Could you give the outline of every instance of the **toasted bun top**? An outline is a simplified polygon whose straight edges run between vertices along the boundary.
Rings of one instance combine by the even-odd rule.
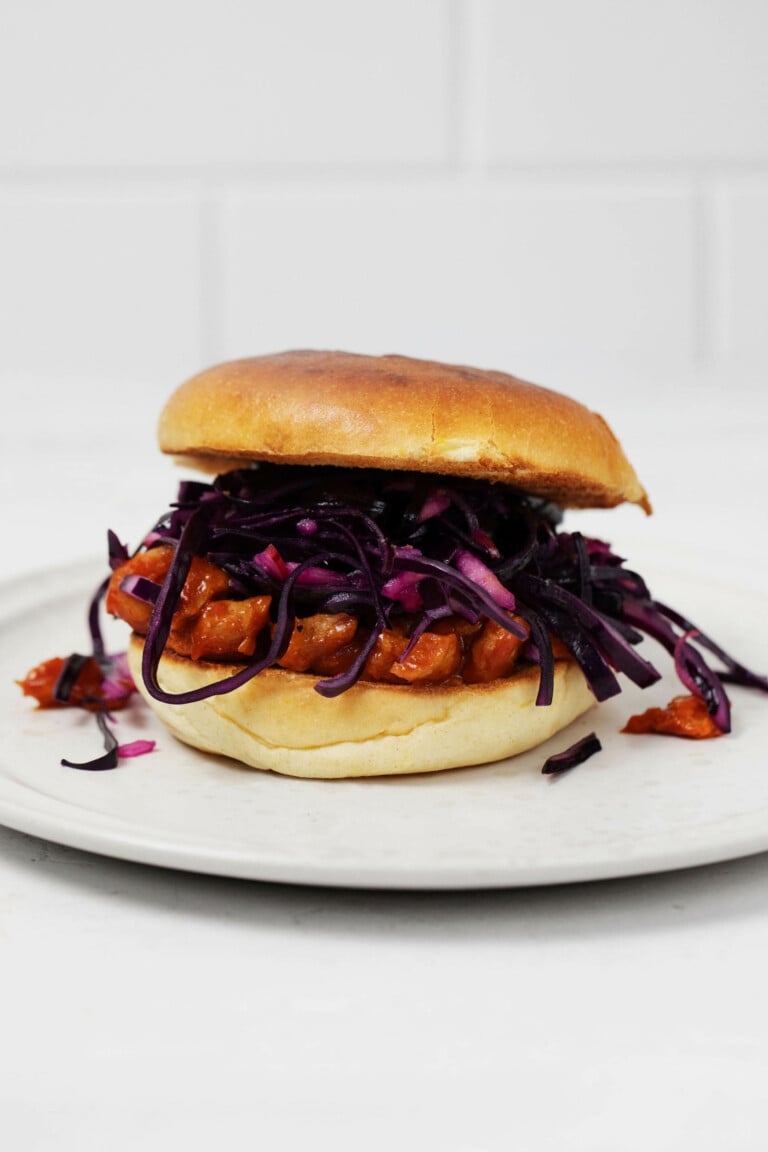
[[[368,467],[458,475],[503,482],[570,507],[612,507],[628,500],[650,511],[647,496],[615,436],[602,418],[568,397],[503,373],[390,355],[378,357],[327,351],[292,351],[225,363],[208,369],[180,386],[169,400],[160,418],[159,443],[164,452],[189,458],[202,469],[220,471],[238,461]]]

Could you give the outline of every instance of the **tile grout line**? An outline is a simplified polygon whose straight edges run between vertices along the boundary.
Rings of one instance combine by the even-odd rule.
[[[199,288],[199,329],[198,340],[200,364],[201,368],[214,363],[219,357],[223,343],[222,316],[222,297],[223,289],[221,235],[222,231],[221,212],[221,196],[215,185],[206,182],[201,188],[199,204],[199,221],[198,252],[200,283]]]
[[[706,182],[704,208],[706,215],[708,243],[707,282],[706,290],[709,309],[709,345],[710,357],[713,364],[723,364],[728,358],[727,349],[729,322],[731,283],[730,261],[732,257],[730,247],[729,224],[721,179],[713,178]]]
[[[462,113],[464,90],[464,54],[462,48],[462,15],[466,0],[451,0],[446,4],[445,23],[447,45],[445,55],[446,108],[445,143],[445,161],[449,167],[461,168],[464,146],[462,131]]]
[[[453,89],[450,107],[453,120],[453,157],[461,175],[483,175],[487,167],[487,123],[488,31],[488,9],[485,0],[454,0],[449,24],[452,41]]]
[[[692,272],[693,334],[692,363],[699,368],[703,368],[712,360],[712,346],[710,327],[712,319],[712,299],[711,282],[712,262],[710,216],[706,182],[695,175],[692,180]]]
[[[379,183],[453,183],[469,174],[477,176],[480,184],[493,188],[522,179],[544,184],[564,184],[587,181],[657,181],[661,184],[683,179],[712,180],[739,177],[768,177],[767,161],[670,160],[602,161],[545,161],[523,160],[517,163],[490,162],[485,155],[485,145],[479,142],[478,109],[483,101],[477,95],[470,98],[476,109],[471,117],[458,90],[464,83],[456,81],[457,93],[451,102],[464,108],[457,118],[466,120],[464,128],[454,130],[453,159],[443,164],[386,163],[365,165],[292,165],[276,164],[230,166],[147,167],[98,169],[64,166],[7,169],[0,165],[0,196],[44,195],[47,200],[59,194],[92,195],[177,195],[202,184],[236,189],[251,184],[322,188],[341,182],[356,189]],[[475,133],[474,144],[466,142]]]

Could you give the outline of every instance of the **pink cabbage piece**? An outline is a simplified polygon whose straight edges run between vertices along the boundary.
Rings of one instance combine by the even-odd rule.
[[[118,757],[122,759],[135,757],[152,752],[156,746],[156,741],[152,740],[136,740],[118,746],[117,751]]]

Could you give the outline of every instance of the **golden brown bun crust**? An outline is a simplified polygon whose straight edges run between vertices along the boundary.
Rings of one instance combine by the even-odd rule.
[[[596,702],[575,662],[556,661],[554,702],[549,707],[535,707],[539,672],[529,667],[512,677],[487,684],[418,687],[360,682],[335,699],[325,699],[313,690],[317,677],[269,668],[238,689],[191,705],[166,705],[148,696],[141,679],[142,638],[134,634],[129,643],[129,660],[138,688],[163,722],[181,740],[204,751],[229,757],[249,766],[304,778],[337,778],[418,773],[484,763],[520,753],[546,741]],[[166,653],[160,662],[159,679],[165,690],[180,692],[224,678],[232,672],[231,666],[203,663]]]
[[[231,461],[260,460],[291,464],[318,464],[422,471],[500,481],[553,500],[564,507],[611,507],[629,500],[650,511],[647,496],[618,441],[602,418],[568,397],[505,374],[397,356],[372,357],[341,352],[293,351],[220,364],[188,380],[171,396],[161,416],[158,439],[163,452],[193,458],[207,470],[223,470]]]

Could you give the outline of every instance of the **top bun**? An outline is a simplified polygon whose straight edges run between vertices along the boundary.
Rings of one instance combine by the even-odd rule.
[[[189,458],[199,468],[218,471],[245,461],[411,470],[504,482],[567,507],[612,507],[624,502],[637,503],[650,513],[648,498],[620,444],[602,417],[566,396],[502,373],[392,355],[377,357],[338,352],[303,350],[233,361],[210,368],[181,385],[170,398],[160,418],[159,443],[164,452]]]

